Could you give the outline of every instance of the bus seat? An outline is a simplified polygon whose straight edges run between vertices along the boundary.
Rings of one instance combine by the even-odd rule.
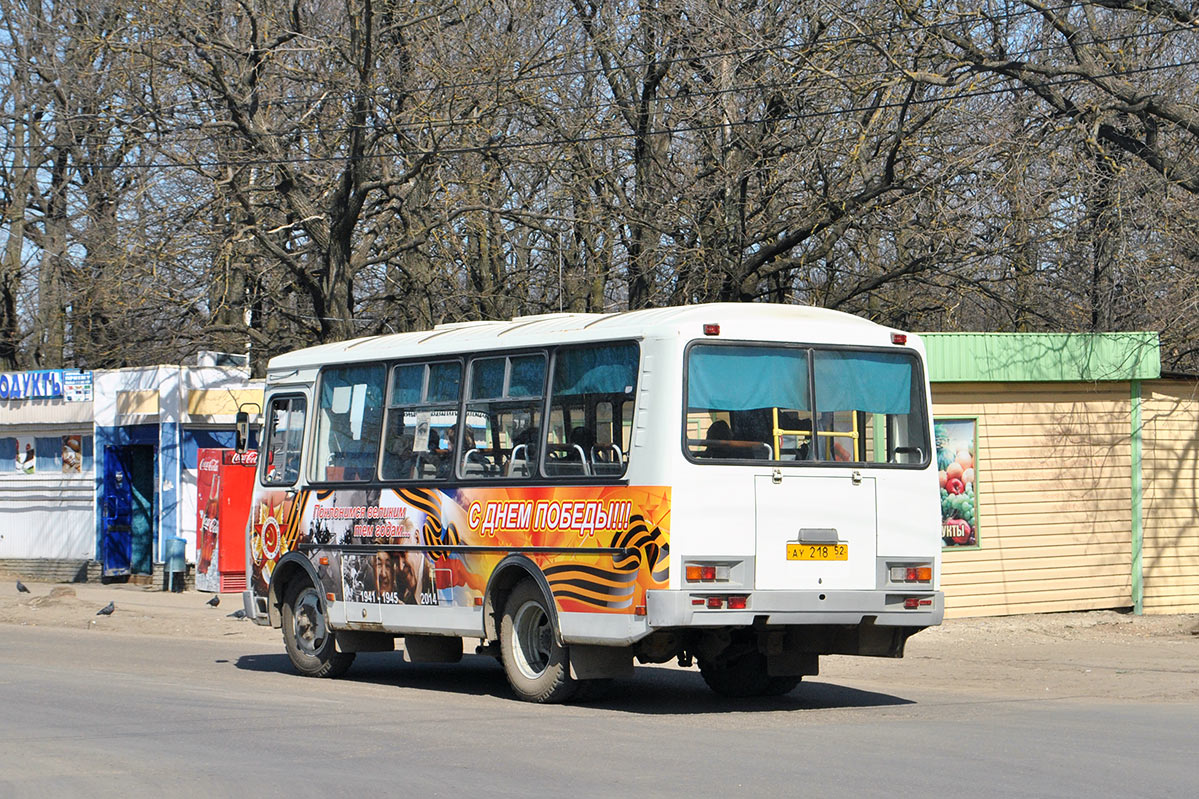
[[[610,476],[623,474],[624,469],[624,458],[620,448],[613,444],[599,444],[592,447],[590,460],[592,474]]]
[[[583,448],[577,444],[550,444],[547,448],[545,468],[548,474],[563,476],[574,475],[587,475],[591,474]]]
[[[531,454],[527,445],[522,443],[515,446],[510,454],[510,458],[505,471],[505,475],[509,477],[530,477],[535,469],[535,464],[530,463],[529,455]]]

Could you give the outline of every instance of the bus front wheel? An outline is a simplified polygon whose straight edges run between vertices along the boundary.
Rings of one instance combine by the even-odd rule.
[[[322,597],[311,584],[304,582],[289,587],[282,609],[282,630],[287,653],[292,663],[302,675],[313,677],[336,677],[345,673],[354,660],[354,653],[337,652],[333,633],[329,628]]]
[[[553,703],[566,701],[575,693],[578,684],[570,675],[568,650],[557,642],[546,598],[540,589],[531,582],[525,581],[515,586],[507,598],[500,624],[500,642],[501,658],[507,678],[513,690],[522,700],[540,703]]]
[[[699,665],[702,677],[711,690],[720,695],[735,698],[778,696],[791,692],[801,681],[801,676],[772,676],[768,674],[766,656],[756,651],[749,651],[731,659],[720,661],[706,661],[701,659]]]

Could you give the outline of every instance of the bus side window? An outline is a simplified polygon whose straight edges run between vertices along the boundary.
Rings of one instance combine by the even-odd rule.
[[[453,434],[457,427],[462,367],[456,360],[429,364],[401,364],[393,367],[387,405],[385,433],[380,468],[381,477],[385,480],[445,480],[451,475]]]
[[[306,407],[305,397],[300,396],[274,397],[268,406],[265,451],[265,462],[262,480],[263,485],[293,485],[299,477],[300,463]]]
[[[386,369],[380,364],[329,367],[321,373],[316,436],[316,456],[314,460],[315,479],[321,481],[367,481],[373,479],[382,429],[383,403]]]
[[[620,477],[626,469],[637,375],[639,353],[636,344],[623,342],[597,346],[560,348],[555,355],[550,414],[544,464],[548,476],[579,476]]]
[[[529,476],[535,473],[538,451],[541,409],[545,390],[546,358],[541,352],[528,354],[476,358],[471,361],[465,425],[459,437],[461,442],[456,457],[458,476],[468,479],[485,479]]]

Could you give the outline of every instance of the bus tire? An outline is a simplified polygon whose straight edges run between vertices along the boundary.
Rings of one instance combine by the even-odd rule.
[[[297,670],[304,676],[332,678],[343,675],[354,661],[355,654],[336,651],[334,635],[329,628],[323,599],[317,590],[304,578],[288,586],[285,600],[281,609],[283,638],[289,658]]]
[[[722,696],[734,698],[781,696],[795,689],[802,680],[802,676],[772,676],[768,674],[766,656],[754,650],[727,661],[716,662],[700,660],[699,665],[702,677],[712,691]]]
[[[575,693],[578,684],[570,675],[568,650],[557,642],[547,599],[539,588],[529,580],[517,584],[509,594],[500,621],[500,643],[501,659],[509,684],[521,700],[539,703],[555,703],[567,701]]]

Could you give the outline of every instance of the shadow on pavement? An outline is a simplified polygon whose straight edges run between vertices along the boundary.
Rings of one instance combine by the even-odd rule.
[[[914,701],[888,694],[862,690],[808,678],[789,694],[779,697],[747,699],[731,699],[718,696],[709,690],[698,672],[665,667],[639,666],[631,679],[614,681],[597,695],[571,705],[576,709],[590,708],[638,714],[675,715],[740,712],[769,712],[864,708],[912,705]],[[399,652],[384,653],[360,653],[349,671],[339,682],[351,684],[355,682],[496,698],[515,701],[500,665],[494,658],[467,654],[459,664],[414,664],[404,662]],[[296,673],[285,653],[240,656],[234,665],[241,670],[290,674]]]

